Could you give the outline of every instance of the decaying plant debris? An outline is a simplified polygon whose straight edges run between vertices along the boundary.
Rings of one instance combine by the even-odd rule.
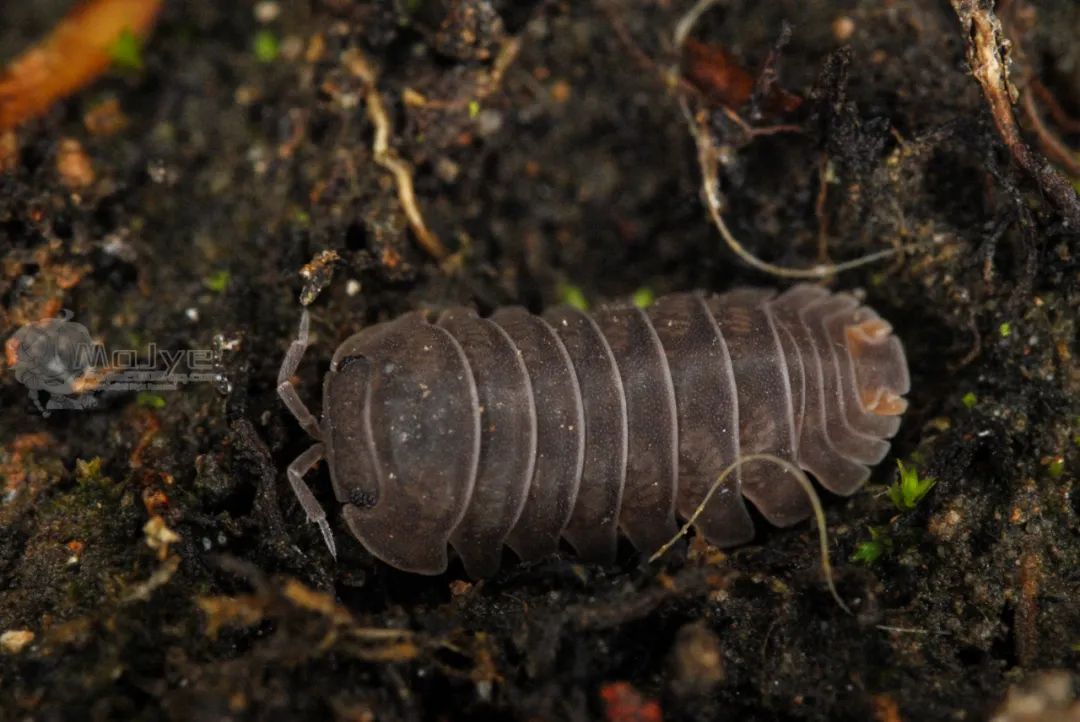
[[[0,719],[649,719],[845,720],[1014,719],[1032,699],[1050,716],[1075,708],[1070,673],[1080,661],[1080,496],[1080,376],[1076,363],[1080,275],[1075,165],[1080,144],[1080,7],[1023,0],[792,2],[525,2],[462,0],[165,3],[145,46],[126,47],[126,64],[0,135],[0,327],[5,340],[26,324],[68,310],[109,348],[215,349],[218,376],[171,391],[105,395],[94,409],[40,415],[12,372],[20,349],[7,344],[0,388]],[[651,567],[627,546],[612,569],[564,558],[505,567],[497,578],[473,585],[458,565],[436,579],[401,574],[370,560],[343,532],[336,566],[288,493],[280,469],[307,444],[274,397],[275,374],[305,298],[316,341],[296,383],[313,400],[331,350],[355,327],[420,307],[591,301],[778,280],[739,261],[729,240],[769,268],[816,269],[881,252],[889,256],[840,275],[818,272],[832,286],[861,287],[905,341],[913,373],[912,406],[894,446],[906,477],[883,465],[867,493],[826,503],[837,589],[855,615],[836,606],[823,582],[813,527],[763,533],[753,545],[725,554],[694,541],[682,559]],[[71,2],[6,3],[0,13],[0,61],[14,60],[64,16]],[[313,476],[318,495],[330,500],[325,476]]]

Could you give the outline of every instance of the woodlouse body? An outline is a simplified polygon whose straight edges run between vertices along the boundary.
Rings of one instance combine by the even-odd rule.
[[[591,315],[565,305],[535,316],[518,307],[499,309],[488,319],[459,307],[432,318],[418,311],[358,332],[338,347],[325,380],[321,424],[305,410],[288,380],[306,347],[306,318],[278,377],[281,396],[309,432],[323,440],[291,465],[288,476],[311,519],[319,522],[333,551],[325,516],[301,478],[321,457],[328,459],[334,490],[350,530],[371,553],[397,568],[430,575],[444,571],[452,544],[473,577],[496,572],[504,542],[525,560],[555,552],[563,536],[585,560],[612,561],[619,529],[643,552],[657,549],[677,532],[676,517],[689,518],[726,466],[750,454],[769,453],[809,471],[832,493],[853,494],[887,452],[906,405],[909,378],[903,347],[886,322],[851,296],[800,284],[779,295],[765,289],[741,289],[713,296],[685,292],[661,297],[646,311],[633,306],[604,308]],[[755,532],[745,498],[773,525],[787,526],[810,516],[810,502],[796,479],[775,464],[757,459],[741,464],[705,506],[694,525],[713,545],[730,546],[748,541]]]

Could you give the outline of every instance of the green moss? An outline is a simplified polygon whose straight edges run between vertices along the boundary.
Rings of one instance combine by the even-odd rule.
[[[81,485],[101,482],[103,478],[101,474],[102,459],[99,457],[95,457],[88,461],[81,459],[77,459],[75,465],[75,478],[77,483]]]
[[[936,479],[929,477],[920,477],[916,466],[906,467],[899,459],[897,462],[900,479],[888,488],[888,495],[893,504],[898,510],[907,511],[914,509],[917,505],[936,484]]]
[[[565,303],[578,309],[584,311],[588,309],[588,302],[583,291],[578,287],[569,283],[560,283],[557,289],[558,298],[561,303]]]
[[[999,325],[998,329],[999,335],[1003,338],[1007,338],[1011,335],[1012,331],[1011,322],[1004,322]]]
[[[1063,474],[1065,467],[1065,462],[1063,456],[1058,456],[1050,461],[1048,468],[1048,473],[1051,478],[1058,478]]]
[[[279,52],[279,43],[277,38],[273,32],[267,29],[261,29],[254,37],[252,43],[252,49],[255,56],[260,63],[268,64],[273,62],[277,59]]]
[[[144,68],[139,38],[129,29],[125,28],[107,49],[113,66],[125,70],[140,71]]]
[[[213,273],[203,281],[206,288],[217,293],[223,293],[227,288],[231,278],[229,271],[223,269]]]
[[[849,559],[854,562],[871,565],[891,550],[893,542],[881,527],[869,527],[870,539],[859,543]]]
[[[137,405],[146,408],[161,409],[166,406],[166,399],[160,395],[147,392],[141,392],[137,394],[136,401]]]
[[[646,308],[652,305],[655,299],[655,295],[652,289],[648,287],[641,287],[634,292],[632,299],[634,305],[640,308]]]

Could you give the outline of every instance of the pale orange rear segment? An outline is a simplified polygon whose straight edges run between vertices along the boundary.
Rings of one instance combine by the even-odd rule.
[[[845,339],[849,355],[854,365],[856,385],[860,402],[865,412],[881,416],[899,416],[907,410],[908,402],[903,397],[910,389],[910,381],[906,359],[901,343],[892,333],[892,326],[878,316],[865,314],[866,309],[858,309],[864,318],[845,328]]]

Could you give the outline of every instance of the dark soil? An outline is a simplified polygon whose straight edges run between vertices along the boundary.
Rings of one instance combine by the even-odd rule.
[[[315,343],[300,371],[300,395],[319,408],[320,378],[337,343],[364,325],[417,307],[526,305],[536,311],[576,287],[594,304],[635,293],[779,283],[742,265],[720,240],[702,205],[697,153],[665,70],[674,64],[671,34],[688,1],[512,2],[507,0],[281,1],[279,17],[262,24],[249,4],[191,0],[169,4],[143,52],[143,71],[116,71],[19,129],[15,168],[0,175],[0,336],[64,307],[110,348],[221,349],[220,379],[158,394],[111,394],[93,409],[40,414],[8,368],[0,376],[0,632],[33,632],[31,643],[0,652],[0,719],[280,719],[985,720],[1012,685],[1036,670],[1080,665],[1080,412],[1075,319],[1080,301],[1080,234],[1011,160],[964,58],[966,37],[947,1],[726,2],[703,18],[694,35],[756,74],[789,22],[792,36],[778,56],[778,83],[803,101],[787,114],[736,108],[749,124],[797,124],[803,132],[749,135],[713,104],[712,130],[727,150],[721,176],[730,228],[758,256],[793,267],[815,264],[820,237],[835,261],[914,242],[920,249],[839,277],[832,286],[861,289],[905,342],[913,376],[911,403],[893,453],[938,483],[911,511],[898,511],[883,491],[897,477],[893,456],[855,498],[826,500],[838,588],[856,614],[846,615],[824,589],[813,526],[761,530],[754,544],[724,554],[694,542],[686,558],[657,570],[627,546],[612,569],[561,558],[523,566],[508,558],[499,577],[470,585],[458,562],[438,578],[405,575],[373,560],[331,514],[340,553],[336,565],[291,495],[282,469],[310,443],[275,396],[276,370],[300,318],[301,268],[326,249],[337,251],[332,278],[311,305]],[[1065,1],[1034,8],[1012,1],[1015,54],[1071,114],[1080,114],[1080,9]],[[394,127],[393,149],[414,166],[419,209],[453,255],[440,265],[421,248],[403,213],[392,176],[375,162],[356,50],[369,60]],[[5,3],[0,13],[0,59],[12,59],[65,12],[68,2]],[[62,140],[78,140],[96,175],[77,192],[56,171]],[[127,123],[110,133],[88,131],[86,114],[114,100]],[[521,48],[497,83],[490,82],[496,56],[512,36]],[[883,553],[874,563],[850,561],[874,527]],[[335,508],[324,466],[308,478],[323,504]],[[260,61],[252,49],[258,35],[278,48]]]

